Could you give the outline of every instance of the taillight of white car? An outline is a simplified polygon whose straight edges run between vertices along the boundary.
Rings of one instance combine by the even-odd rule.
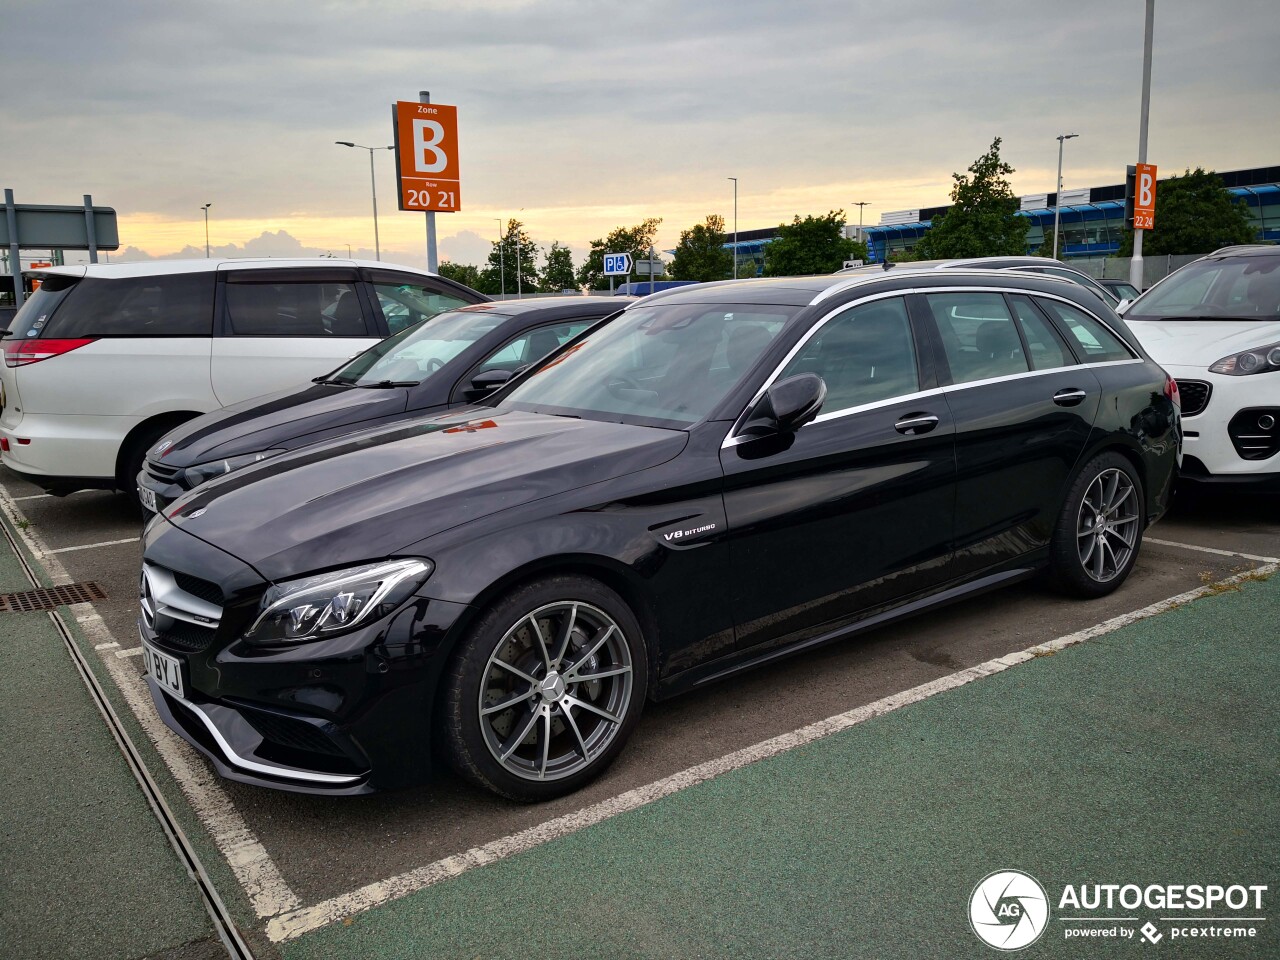
[[[80,338],[76,339],[29,339],[4,342],[5,366],[12,368],[27,365],[65,354],[93,342],[95,338]]]

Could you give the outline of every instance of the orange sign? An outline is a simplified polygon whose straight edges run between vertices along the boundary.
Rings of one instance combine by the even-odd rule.
[[[1136,178],[1134,192],[1134,229],[1150,230],[1154,229],[1157,180],[1157,165],[1140,163],[1136,165]]]
[[[400,210],[454,212],[460,210],[460,189],[457,126],[457,108],[450,105],[403,101],[395,103],[394,124]]]

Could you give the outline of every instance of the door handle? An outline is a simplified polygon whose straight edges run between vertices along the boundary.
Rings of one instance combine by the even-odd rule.
[[[908,435],[917,435],[929,432],[935,428],[939,422],[939,418],[935,415],[929,414],[913,414],[895,423],[895,429],[900,433]]]
[[[1088,396],[1085,390],[1069,388],[1057,391],[1053,397],[1053,402],[1058,405],[1063,406],[1074,406],[1079,404]]]

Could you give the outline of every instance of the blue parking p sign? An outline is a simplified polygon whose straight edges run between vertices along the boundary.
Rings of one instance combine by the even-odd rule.
[[[630,275],[632,267],[632,259],[630,253],[605,253],[603,259],[604,268],[602,273],[606,276]]]

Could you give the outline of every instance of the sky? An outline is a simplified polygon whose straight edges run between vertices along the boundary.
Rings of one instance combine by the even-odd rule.
[[[19,203],[81,204],[84,193],[118,213],[122,249],[112,259],[204,255],[204,203],[214,256],[374,255],[368,153],[333,143],[391,144],[391,104],[429,89],[433,101],[458,107],[462,211],[437,216],[440,258],[482,264],[503,218],[516,217],[543,250],[557,240],[581,258],[594,238],[649,217],[661,218],[658,246],[670,249],[685,230],[715,212],[733,226],[733,177],[738,177],[738,226],[745,231],[842,208],[854,224],[862,200],[867,224],[886,212],[947,203],[952,172],[965,170],[998,135],[1018,195],[1054,190],[1059,133],[1079,133],[1065,148],[1064,188],[1121,183],[1125,164],[1137,161],[1144,8],[1143,0],[927,0],[808,2],[692,0],[617,4],[564,0],[266,0],[205,3],[144,0],[0,0],[0,187],[11,187]],[[1198,166],[1219,171],[1280,164],[1278,0],[1157,0],[1148,154],[1164,174]],[[393,153],[375,153],[382,260],[425,267],[424,215],[397,210]]]

